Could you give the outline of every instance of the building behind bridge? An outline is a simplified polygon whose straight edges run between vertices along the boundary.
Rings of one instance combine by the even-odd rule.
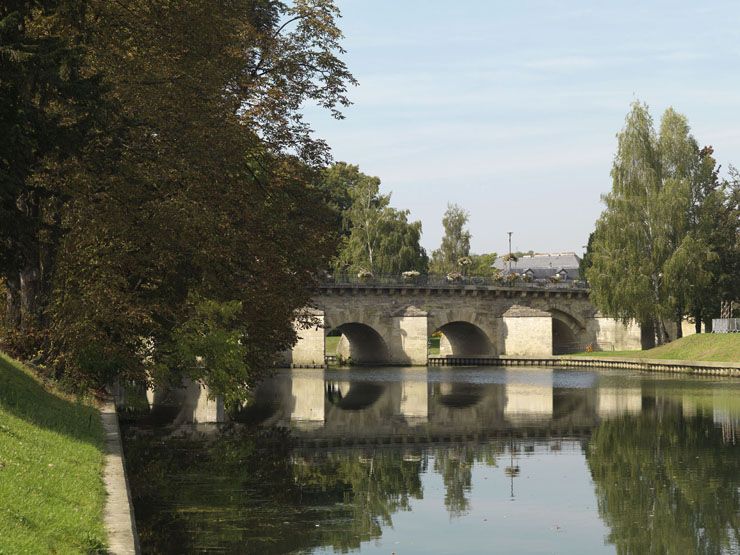
[[[512,273],[516,273],[522,276],[527,276],[532,280],[550,280],[555,279],[565,282],[569,282],[581,280],[580,269],[581,258],[573,252],[563,252],[559,253],[538,253],[530,255],[525,255],[510,262],[503,257],[498,257],[492,266],[507,276],[510,267]]]

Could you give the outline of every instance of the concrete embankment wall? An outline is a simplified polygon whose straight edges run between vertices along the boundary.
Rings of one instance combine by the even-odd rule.
[[[108,537],[108,553],[115,555],[138,555],[140,550],[136,528],[132,499],[125,470],[125,463],[116,408],[113,402],[108,402],[101,408],[101,416],[105,433],[106,449],[104,479],[107,495],[104,512],[104,519]]]
[[[648,371],[732,377],[740,377],[740,363],[699,361],[650,359],[638,358],[606,357],[555,357],[514,357],[503,356],[499,357],[472,358],[464,357],[429,357],[429,366],[458,366],[462,365],[491,366],[524,366],[565,367],[573,368],[592,367],[639,370]]]
[[[657,372],[666,372],[736,377],[740,377],[740,363],[674,360],[667,360],[636,358],[608,357],[599,358],[595,357],[568,357],[562,359],[563,365],[579,367],[599,367],[633,369]]]

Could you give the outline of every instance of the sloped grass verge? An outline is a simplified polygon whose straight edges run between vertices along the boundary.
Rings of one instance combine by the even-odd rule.
[[[691,335],[652,349],[641,351],[609,351],[585,353],[578,353],[577,356],[612,357],[660,359],[671,360],[728,362],[740,363],[740,333],[731,334],[699,334]]]
[[[104,553],[106,536],[103,520],[105,489],[102,477],[104,461],[104,434],[99,413],[92,403],[73,399],[43,385],[27,368],[0,353],[0,555],[33,553]]]

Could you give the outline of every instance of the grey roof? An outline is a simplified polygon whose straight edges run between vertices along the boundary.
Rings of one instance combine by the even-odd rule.
[[[532,255],[526,255],[521,257],[516,261],[512,261],[511,266],[512,272],[523,273],[530,269],[534,279],[543,279],[564,271],[567,275],[566,280],[575,280],[580,279],[579,267],[581,258],[572,252],[564,252],[562,253],[540,253]],[[502,257],[498,257],[492,266],[507,273],[509,265]]]

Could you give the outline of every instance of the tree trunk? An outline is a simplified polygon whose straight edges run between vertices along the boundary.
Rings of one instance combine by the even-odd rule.
[[[667,342],[668,335],[665,328],[665,324],[660,316],[654,317],[657,345],[662,345]],[[653,289],[653,298],[655,305],[655,311],[660,305],[660,276],[653,274],[651,278]]]
[[[5,282],[6,292],[5,321],[7,327],[11,330],[18,330],[21,324],[20,277],[17,273],[7,277]]]
[[[656,327],[657,345],[659,346],[665,344],[669,342],[669,337],[666,329],[665,324],[662,318],[658,317],[656,320]]]
[[[641,324],[641,348],[644,350],[652,348],[655,346],[655,326],[653,321],[649,320]]]
[[[682,314],[678,314],[676,318],[676,339],[679,339],[683,337],[683,333],[682,328],[683,319]]]
[[[693,315],[695,322],[695,333],[700,334],[702,330],[702,326],[701,309],[697,308],[694,313]]]
[[[27,330],[32,329],[38,325],[40,311],[39,300],[40,271],[37,264],[31,262],[20,272],[20,330]]]

